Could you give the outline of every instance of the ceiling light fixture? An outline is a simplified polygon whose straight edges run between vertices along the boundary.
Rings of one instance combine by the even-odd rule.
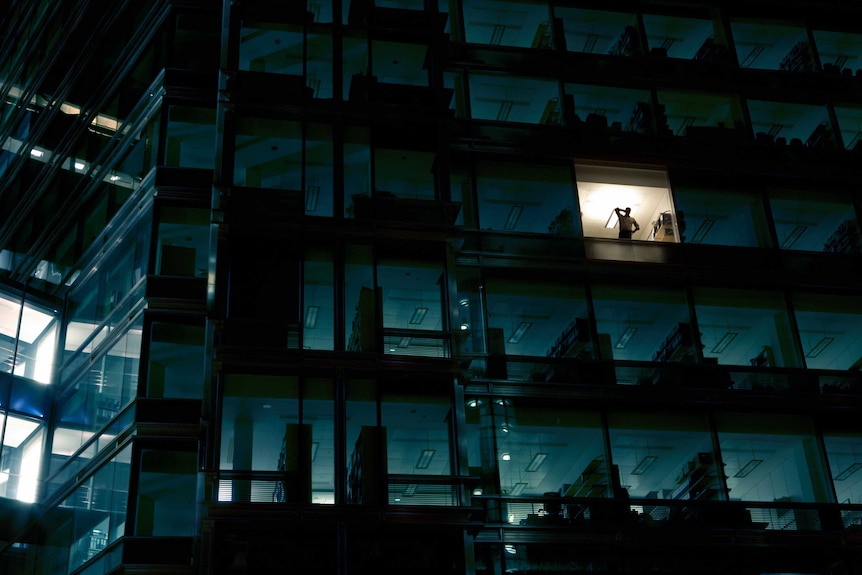
[[[419,485],[415,484],[408,484],[405,488],[403,494],[406,497],[410,497],[414,496]]]
[[[781,248],[786,249],[792,248],[799,239],[804,232],[808,229],[808,226],[801,225],[797,225],[788,235],[785,239],[781,244]]]
[[[619,338],[614,347],[617,349],[624,349],[629,342],[639,329],[634,327],[628,326],[622,333]]]
[[[855,462],[852,464],[843,471],[833,478],[836,481],[844,481],[861,468],[862,468],[862,462]]]
[[[716,221],[708,218],[703,220],[698,228],[691,238],[690,243],[698,243],[702,242],[705,237],[713,227]]]
[[[509,461],[511,460],[511,456],[510,453],[506,452],[505,452],[501,454],[501,460],[505,461]]]
[[[424,307],[417,307],[409,321],[409,324],[413,325],[417,325],[421,324],[429,310]]]
[[[657,456],[647,455],[640,461],[632,471],[630,475],[640,475],[644,474],[653,463],[658,459]]]
[[[534,455],[532,459],[524,471],[530,472],[534,472],[538,470],[546,459],[548,455],[547,453],[539,452]]]
[[[318,207],[319,200],[320,186],[316,185],[307,185],[306,200],[306,213],[313,213],[317,211]]]
[[[733,475],[737,478],[745,478],[761,464],[765,461],[761,459],[751,459]]]
[[[737,336],[738,334],[734,332],[727,332],[722,337],[716,344],[712,349],[710,353],[716,353],[714,354],[722,353],[731,343]]]
[[[317,325],[318,317],[320,309],[319,306],[308,306],[306,314],[305,323],[305,329],[315,329]]]
[[[507,343],[514,344],[518,344],[523,337],[526,333],[532,326],[532,322],[528,322],[524,321],[519,324],[517,328],[513,331],[512,335],[508,338]]]
[[[607,229],[613,229],[616,227],[617,223],[617,218],[615,210],[612,210],[612,211],[606,222],[605,227]]]
[[[836,339],[831,337],[823,337],[806,355],[807,358],[816,358]]]
[[[509,230],[515,229],[523,211],[523,206],[519,205],[513,205],[511,208],[506,221],[504,225],[504,229]]]
[[[35,158],[40,158],[44,156],[44,152],[41,150],[34,148],[30,150],[30,155]]]
[[[510,489],[509,495],[513,496],[517,496],[521,495],[524,490],[528,485],[527,483],[523,482],[518,482],[513,485],[511,491]]]
[[[429,466],[433,457],[437,450],[431,449],[425,449],[421,452],[420,456],[415,465],[415,469],[428,469]]]
[[[411,342],[411,338],[409,337],[402,337],[398,344],[397,343],[397,347],[402,348],[408,348]]]

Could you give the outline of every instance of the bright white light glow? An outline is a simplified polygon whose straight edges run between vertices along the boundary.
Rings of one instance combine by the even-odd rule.
[[[34,148],[30,150],[30,155],[35,158],[39,158],[43,157],[44,153],[43,151],[35,148]]]

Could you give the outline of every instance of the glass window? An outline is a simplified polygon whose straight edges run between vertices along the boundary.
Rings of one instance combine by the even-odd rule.
[[[862,366],[862,298],[830,294],[795,294],[793,301],[795,315],[807,368],[817,369],[844,370],[859,370]]]
[[[299,440],[299,380],[294,377],[236,374],[227,374],[225,378],[223,405],[220,470],[290,471],[297,474],[303,471],[310,471],[310,466],[300,458],[293,457],[293,469],[282,468],[286,439]],[[234,482],[232,501],[249,501],[250,492],[239,494],[240,482]],[[291,445],[291,455],[297,454],[296,446]]]
[[[449,357],[448,334],[448,323],[443,311],[444,291],[447,286],[441,263],[401,259],[383,259],[377,265],[377,279],[381,292],[384,338],[384,353],[391,354],[430,357]]]
[[[140,456],[140,471],[138,477],[137,502],[135,536],[153,536],[190,537],[195,534],[197,467],[197,454],[192,452],[158,449],[143,449]]]
[[[720,414],[718,418],[718,434],[730,500],[771,502],[782,501],[827,502],[831,501],[821,453],[815,440],[810,421],[802,417],[761,414]]]
[[[650,90],[578,84],[566,84],[564,88],[567,95],[571,96],[573,100],[576,126],[581,122],[589,129],[608,128],[617,133],[643,133],[655,131],[652,120],[651,99]]]
[[[362,209],[356,204],[369,203],[367,199],[371,194],[371,151],[367,129],[347,126],[345,130],[343,149],[344,153],[344,195],[345,216],[354,218],[358,209],[362,215]]]
[[[565,45],[567,50],[577,52],[626,56],[634,56],[642,53],[642,39],[638,29],[636,14],[627,13],[568,8],[555,8],[555,17],[562,19],[565,32]]]
[[[56,314],[51,310],[26,302],[22,305],[19,299],[0,293],[0,362],[0,372],[10,373],[47,384],[51,381],[59,323]]]
[[[547,2],[520,0],[463,0],[462,9],[466,42],[471,43],[529,48],[552,48],[551,40],[552,28]]]
[[[238,118],[237,123],[237,132],[235,138],[234,176],[233,185],[259,188],[291,190],[301,190],[303,165],[302,156],[302,132],[301,123],[259,118]]]
[[[335,451],[334,390],[332,381],[327,379],[305,379],[303,388],[302,409],[304,428],[311,431],[311,502],[315,504],[335,504]]]
[[[814,71],[814,60],[806,31],[803,27],[755,21],[731,20],[731,29],[735,43],[738,62],[741,68],[749,68],[792,71]]]
[[[568,406],[533,403],[512,398],[495,398],[490,405],[483,398],[482,405],[473,407],[468,403],[468,417],[471,410],[493,411],[494,433],[496,441],[496,464],[499,471],[500,494],[514,497],[552,495],[566,497],[607,497],[610,493],[609,473],[603,440],[601,419],[598,413],[582,410],[572,409]],[[527,523],[527,518],[522,505],[509,503],[507,522],[517,524]],[[483,467],[494,464],[483,459],[493,454],[478,452],[470,459]],[[480,437],[473,437],[473,449],[480,447]]]
[[[709,500],[722,499],[722,480],[712,448],[712,441],[707,418],[701,415],[623,413],[611,413],[608,419],[612,458],[619,475],[618,480],[630,497],[649,499],[682,500]],[[670,507],[655,507],[651,519],[666,519]],[[651,515],[644,506],[644,515]]]
[[[346,100],[350,99],[351,92],[351,88],[354,78],[358,78],[357,87],[352,88],[356,92],[358,87],[364,86],[364,82],[362,77],[368,74],[368,65],[369,61],[368,48],[368,41],[366,38],[349,35],[345,35],[342,39],[343,52],[342,56],[343,84],[343,93],[342,97]]]
[[[387,473],[390,477],[389,498],[391,503],[405,505],[454,505],[452,486],[422,481],[410,483],[411,476],[438,476],[451,474],[451,457],[452,407],[450,395],[445,387],[413,380],[410,389],[396,383],[381,385],[381,420],[386,446]]]
[[[741,103],[737,97],[729,95],[665,90],[656,90],[662,118],[658,120],[660,134],[666,132],[670,134],[701,140],[716,140],[731,139],[735,141],[744,136],[742,129],[744,115]]]
[[[384,477],[387,473],[386,448],[386,440],[378,426],[378,413],[377,388],[374,381],[354,379],[347,382],[346,389],[346,487],[347,503],[354,504],[382,504],[385,481]]]
[[[374,148],[374,178],[375,186],[374,193],[377,198],[393,197],[411,199],[434,200],[436,196],[435,184],[436,156],[433,152],[426,151],[383,148]],[[359,205],[356,212],[360,211]],[[357,212],[357,217],[361,217]]]
[[[692,331],[686,294],[682,292],[639,285],[637,291],[628,286],[610,286],[598,285],[591,288],[601,353],[612,352],[611,356],[603,359],[694,363],[696,359],[696,340]]]
[[[378,81],[387,84],[394,84],[416,86],[429,86],[429,70],[425,67],[428,49],[427,45],[376,40],[371,42],[371,72]]]
[[[842,191],[826,190],[772,189],[769,193],[769,202],[779,245],[782,249],[812,251],[823,251],[835,253],[859,253],[862,246],[856,214],[850,194]]]
[[[581,219],[585,237],[612,238],[625,238],[625,231],[620,228],[621,216],[633,218],[637,226],[629,222],[626,226],[631,229],[630,238],[636,240],[678,242],[678,228],[666,174],[662,171],[655,170],[575,164]]]
[[[485,288],[488,319],[488,352],[493,355],[507,355],[564,358],[592,358],[593,352],[584,289],[574,281],[560,283],[550,278],[543,278],[539,272],[532,270],[515,277],[496,275],[486,278]],[[530,275],[530,280],[525,279],[523,274]]]
[[[36,501],[40,483],[44,428],[39,421],[10,414],[0,411],[0,430],[3,440],[0,450],[0,497],[31,503]]]
[[[848,150],[862,149],[862,115],[862,108],[846,106],[836,105],[834,109],[841,135],[843,147]]]
[[[714,25],[712,21],[704,18],[697,18],[651,14],[643,14],[643,20],[649,49],[653,53],[657,52],[672,58],[701,60],[708,61],[714,59],[723,47],[716,43]]]
[[[757,142],[799,145],[803,144],[810,148],[832,148],[836,146],[835,136],[826,107],[782,102],[774,102],[748,99],[747,103],[753,131]]]
[[[73,529],[69,554],[69,569],[74,569],[90,560],[111,543],[124,535],[128,502],[131,455],[132,447],[128,446],[113,459],[101,467],[78,487],[74,493],[60,504],[73,518]]]
[[[834,430],[824,431],[823,438],[829,464],[830,474],[838,502],[844,504],[862,504],[862,473],[858,473],[862,466],[862,434],[854,431]],[[862,525],[862,515],[857,511],[848,512],[843,510],[845,517],[845,527],[851,525],[858,526]]]
[[[849,32],[813,30],[812,33],[820,62],[825,71],[848,74],[855,70],[862,68],[862,34]]]
[[[311,249],[306,254],[304,262],[304,287],[303,300],[305,306],[303,324],[303,349],[311,349],[334,350],[334,323],[335,315],[334,292],[334,275],[332,253],[324,249]]]
[[[149,358],[147,397],[196,398],[201,398],[206,380],[205,357],[205,330],[203,326],[188,325],[161,321],[152,323],[150,330]]]
[[[769,247],[771,243],[761,194],[729,189],[707,188],[685,182],[674,185],[674,194],[682,243],[688,243],[752,247]]]
[[[214,155],[216,132],[215,109],[171,106],[168,112],[168,122],[166,136],[165,165],[177,167],[209,169],[214,169]]]
[[[160,207],[158,219],[158,243],[156,249],[156,270],[159,275],[183,277],[208,277],[209,262],[210,211],[205,209],[169,207]]]
[[[794,336],[791,329],[783,295],[775,292],[758,292],[742,290],[728,290],[709,288],[694,289],[694,297],[698,324],[705,362],[726,365],[736,365],[760,367],[799,367],[800,363]]]
[[[345,287],[344,306],[345,316],[344,321],[346,346],[348,351],[374,351],[378,349],[376,328],[377,320],[378,292],[375,288],[374,277],[373,257],[371,248],[367,246],[348,246],[345,251]]]
[[[563,167],[519,164],[483,163],[476,168],[476,185],[478,194],[479,228],[486,230],[496,230],[509,233],[528,233],[570,236],[577,235],[579,225],[573,215],[573,194],[571,170]]]
[[[483,73],[471,73],[469,77],[469,83],[471,118],[480,120],[537,124],[558,124],[561,113],[560,102],[561,95],[559,83],[555,80]]]

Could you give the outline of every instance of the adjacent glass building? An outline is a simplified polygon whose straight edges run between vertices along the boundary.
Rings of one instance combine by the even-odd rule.
[[[0,12],[0,571],[9,575],[234,575],[297,572],[342,575],[401,573],[469,575],[536,574],[862,574],[862,25],[862,4],[836,0],[820,3],[523,0],[11,0]],[[638,225],[631,238],[621,238],[619,210],[629,208]]]

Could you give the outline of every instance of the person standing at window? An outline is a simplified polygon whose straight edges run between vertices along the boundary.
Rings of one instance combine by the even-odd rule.
[[[626,207],[624,211],[620,208],[615,208],[615,212],[618,217],[620,230],[619,231],[619,239],[631,239],[633,233],[638,231],[640,228],[635,218],[630,215],[631,209],[630,207]]]

